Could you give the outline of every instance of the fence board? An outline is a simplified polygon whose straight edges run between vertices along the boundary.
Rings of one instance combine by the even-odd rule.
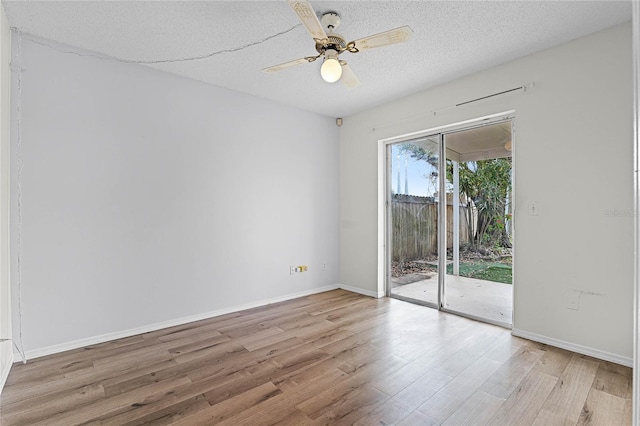
[[[392,260],[401,262],[409,260],[423,259],[437,254],[437,212],[438,204],[430,197],[421,197],[401,195],[394,195],[391,206],[392,224]],[[469,242],[466,220],[466,206],[460,205],[460,244]],[[453,205],[447,205],[447,248],[453,248]]]

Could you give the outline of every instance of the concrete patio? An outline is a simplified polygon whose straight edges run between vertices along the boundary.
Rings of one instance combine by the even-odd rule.
[[[446,275],[445,280],[445,305],[447,309],[502,323],[512,325],[512,314],[513,306],[512,285],[452,275]],[[393,278],[391,294],[402,297],[437,304],[438,274],[432,272],[424,274],[412,274],[417,281],[406,283],[408,277]]]

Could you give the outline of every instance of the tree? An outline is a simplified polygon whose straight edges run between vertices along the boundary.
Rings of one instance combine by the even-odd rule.
[[[477,248],[482,246],[489,247],[497,246],[512,247],[506,232],[505,222],[507,218],[505,213],[511,191],[511,158],[497,158],[459,163],[459,181],[460,193],[467,199],[466,220],[471,245]],[[401,152],[409,153],[412,159],[425,161],[437,169],[438,159],[435,153],[424,148],[410,143],[400,145]],[[453,175],[453,165],[451,160],[447,160],[447,178],[451,183]]]
[[[471,207],[467,209],[467,222],[472,245],[476,247],[485,246],[494,246],[511,247],[505,226],[506,214],[506,208],[509,202],[508,196],[511,191],[511,158],[498,158],[468,162],[459,164],[459,176],[460,192],[471,201],[477,212],[477,218],[475,222],[471,216],[473,212]],[[449,160],[447,167],[447,174],[450,180],[453,172],[453,166]]]

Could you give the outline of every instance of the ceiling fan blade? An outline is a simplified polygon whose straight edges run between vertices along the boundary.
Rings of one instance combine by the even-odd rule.
[[[356,50],[366,50],[398,43],[406,42],[413,33],[413,32],[409,26],[405,26],[373,35],[357,40],[354,42]]]
[[[289,5],[297,15],[302,24],[303,24],[312,37],[317,42],[322,44],[322,40],[328,40],[326,33],[315,12],[310,3],[305,0],[288,0]]]
[[[352,89],[357,87],[361,85],[361,83],[355,75],[352,70],[346,62],[341,61],[342,69],[342,73],[341,80],[345,87]]]
[[[277,65],[262,69],[263,72],[268,73],[279,71],[288,68],[302,64],[312,62],[316,60],[318,56],[314,57],[308,57],[302,58],[287,62]]]

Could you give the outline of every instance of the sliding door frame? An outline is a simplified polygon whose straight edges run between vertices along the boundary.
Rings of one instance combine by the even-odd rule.
[[[511,324],[496,321],[445,308],[446,251],[447,247],[446,212],[446,174],[447,148],[445,142],[445,135],[452,133],[482,127],[507,121],[511,122],[513,151],[515,148],[515,110],[463,122],[380,140],[379,142],[384,150],[384,177],[382,181],[384,188],[384,240],[382,246],[384,263],[383,272],[384,294],[388,297],[392,297],[426,306],[472,319],[512,329],[513,319]],[[409,143],[413,140],[426,137],[438,137],[438,166],[440,178],[438,184],[438,205],[437,230],[438,274],[438,281],[437,304],[410,298],[395,295],[391,293],[392,286],[391,277],[392,239],[391,180],[391,147],[396,144],[403,143]],[[515,279],[513,279],[513,287],[512,304],[515,299]],[[514,175],[512,171],[512,188],[515,187]],[[515,202],[515,190],[512,194],[512,202]],[[511,231],[515,234],[515,220]],[[515,305],[513,311],[515,315]]]
[[[441,131],[438,135],[438,173],[439,177],[438,200],[437,235],[438,257],[438,309],[443,311],[445,303],[445,284],[447,253],[447,231],[446,227],[447,223],[446,170],[446,163],[447,159],[445,141],[445,133]]]

